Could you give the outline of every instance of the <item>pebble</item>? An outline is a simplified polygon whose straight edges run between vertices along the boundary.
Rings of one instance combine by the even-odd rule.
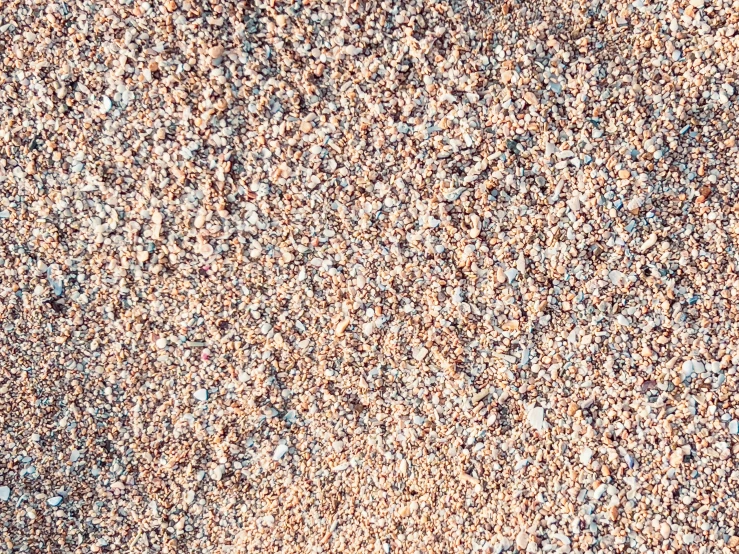
[[[275,449],[272,458],[274,460],[280,460],[288,451],[288,446],[284,444],[279,444]]]
[[[605,483],[601,483],[594,489],[593,494],[593,499],[597,501],[598,500],[604,495],[607,489],[607,485]]]
[[[7,502],[10,496],[10,488],[6,486],[0,486],[0,501]]]
[[[469,236],[474,239],[480,236],[481,230],[481,221],[479,216],[475,214],[470,215],[471,223],[469,232]]]
[[[206,389],[199,389],[194,392],[193,397],[197,400],[201,402],[205,402],[208,398],[208,393]]]
[[[484,388],[473,396],[471,400],[473,404],[477,404],[488,396],[490,392],[488,388]]]
[[[582,450],[580,457],[580,460],[582,464],[587,465],[589,464],[591,460],[593,455],[593,451],[590,448],[586,447]]]
[[[47,498],[47,503],[51,506],[55,507],[59,505],[62,501],[63,497],[59,496],[55,496],[48,499]]]
[[[112,108],[112,103],[111,99],[106,96],[103,96],[102,99],[100,108],[100,112],[103,114],[107,114]]]
[[[645,252],[647,251],[656,244],[657,240],[657,235],[653,232],[641,246],[640,249],[641,252]]]
[[[422,346],[414,350],[413,357],[416,361],[420,361],[419,362],[424,360],[428,354],[429,350],[425,347]]]
[[[209,257],[213,255],[215,251],[214,247],[210,244],[206,242],[200,245],[200,251],[199,253],[204,257]]]
[[[519,274],[519,270],[515,268],[509,268],[509,269],[505,271],[505,275],[509,283],[513,283],[513,282]]]
[[[531,427],[538,431],[542,430],[544,426],[544,409],[541,407],[533,407],[528,413],[528,420]]]
[[[538,106],[539,103],[536,94],[530,91],[528,91],[524,93],[523,97],[525,101],[529,104],[533,106]]]
[[[345,318],[338,323],[335,329],[335,334],[338,336],[342,335],[345,331],[351,322],[350,318]]]
[[[518,549],[522,551],[526,551],[528,545],[530,540],[529,534],[526,530],[522,530],[517,534],[515,543]]]

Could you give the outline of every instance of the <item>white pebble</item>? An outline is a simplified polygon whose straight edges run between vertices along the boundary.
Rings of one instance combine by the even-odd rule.
[[[645,252],[655,245],[657,241],[657,235],[653,232],[641,246],[640,249],[641,252]]]
[[[206,242],[200,245],[200,254],[205,257],[209,257],[214,253],[214,249],[213,246]]]
[[[620,286],[624,280],[625,279],[625,275],[621,272],[617,270],[613,270],[609,272],[609,278],[612,283],[617,286]]]
[[[631,323],[624,315],[620,314],[617,317],[617,321],[621,326],[626,327],[630,327]]]
[[[207,400],[208,398],[208,393],[206,389],[198,389],[193,395],[196,400],[203,402]]]
[[[0,486],[0,501],[6,501],[9,499],[10,493],[10,488],[6,486]]]
[[[111,109],[112,107],[112,103],[111,99],[106,96],[103,96],[100,108],[100,112],[103,114],[107,114]]]
[[[538,431],[542,431],[544,424],[544,408],[540,407],[535,407],[529,411],[527,416],[529,424]]]
[[[593,451],[588,447],[585,447],[581,453],[580,458],[581,463],[585,465],[589,464],[591,460],[593,455]]]
[[[517,263],[516,267],[519,273],[524,274],[525,272],[526,264],[526,260],[524,255],[522,251],[517,259]]]
[[[603,484],[601,484],[595,489],[593,493],[593,497],[595,500],[599,500],[607,490],[607,486],[604,482]]]
[[[427,348],[423,346],[421,346],[413,350],[413,358],[417,361],[421,361],[427,356],[428,352],[429,352]]]
[[[280,460],[288,451],[288,446],[284,444],[281,444],[276,447],[272,457],[273,460]]]

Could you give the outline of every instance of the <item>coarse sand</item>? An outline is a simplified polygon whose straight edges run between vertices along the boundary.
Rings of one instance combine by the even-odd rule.
[[[426,554],[553,553],[728,554],[739,549],[739,356],[738,145],[739,2],[717,0],[555,1],[275,1],[5,0],[0,6],[0,553],[315,553]]]

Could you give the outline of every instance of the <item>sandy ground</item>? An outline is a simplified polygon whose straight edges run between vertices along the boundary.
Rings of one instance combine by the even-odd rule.
[[[727,553],[739,545],[737,249],[737,80],[739,4],[719,0],[607,2],[195,2],[26,2],[4,1],[0,16],[0,552],[59,553],[455,553],[542,552]]]

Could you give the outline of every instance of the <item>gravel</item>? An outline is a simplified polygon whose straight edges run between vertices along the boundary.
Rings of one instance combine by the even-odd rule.
[[[739,4],[717,0],[554,2],[261,2],[22,2],[10,0],[0,7],[0,534],[0,552],[357,552],[388,553],[561,552],[726,552],[739,547],[738,249],[737,82]]]

